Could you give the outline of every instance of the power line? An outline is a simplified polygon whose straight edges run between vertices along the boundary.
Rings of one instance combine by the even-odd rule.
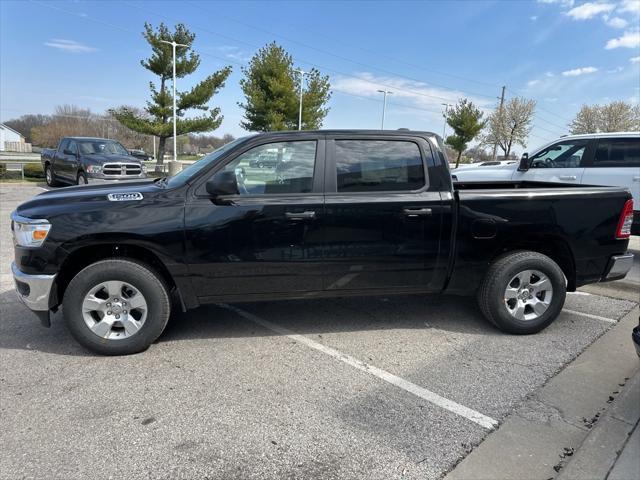
[[[450,98],[426,94],[426,93],[377,82],[373,81],[312,62],[302,59],[298,59],[299,62],[309,65],[313,67],[336,73],[345,77],[355,79],[376,86],[391,88],[398,91],[428,98],[433,98],[439,100],[450,100]],[[30,0],[32,3],[87,20],[111,27],[137,36],[138,32],[83,14],[76,13],[47,3],[43,3],[36,0]],[[195,28],[205,32],[206,33],[228,39],[248,46],[252,48],[262,48],[254,44],[217,32],[212,31],[200,26],[196,26]],[[199,54],[224,61],[226,63],[234,63],[245,67],[248,64],[242,62],[236,61],[227,57],[223,57],[200,51]],[[437,111],[413,106],[409,105],[396,103],[395,105],[415,110],[433,113],[440,113]],[[348,95],[373,101],[377,101],[371,98],[342,91],[336,90],[337,93]],[[154,12],[146,11],[154,15],[174,21],[179,21],[174,18],[168,17]],[[393,75],[428,85],[426,82],[398,75],[390,71]],[[121,2],[128,6],[144,11],[145,10],[137,5],[126,2]],[[366,66],[366,64],[338,56],[348,61],[361,64]],[[534,126],[534,128],[539,128],[555,134],[556,133],[538,126]],[[370,67],[383,71],[385,71],[376,67]],[[478,96],[488,96],[484,94],[478,94]],[[313,48],[317,50],[323,51],[310,46],[307,48]],[[470,93],[461,90],[460,93]]]

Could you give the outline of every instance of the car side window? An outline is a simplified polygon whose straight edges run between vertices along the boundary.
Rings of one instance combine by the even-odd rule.
[[[640,167],[640,138],[632,139],[619,138],[619,139],[600,140],[596,152],[593,164],[593,167]]]
[[[68,149],[69,139],[63,139],[60,144],[58,150],[60,154],[63,154],[65,149]]]
[[[406,191],[417,190],[425,186],[425,172],[419,147],[416,143],[408,141],[384,140],[335,140],[335,155],[338,192],[398,191]]]
[[[583,156],[589,140],[583,139],[563,141],[552,145],[544,149],[531,157],[531,168],[577,168],[581,166]]]
[[[78,151],[76,142],[74,140],[70,140],[67,147],[66,148],[70,151],[74,153],[77,153]]]
[[[310,141],[297,141],[270,143],[258,146],[240,155],[224,167],[224,171],[231,171],[235,173],[240,195],[290,194],[307,193],[312,192],[317,143],[314,139]]]

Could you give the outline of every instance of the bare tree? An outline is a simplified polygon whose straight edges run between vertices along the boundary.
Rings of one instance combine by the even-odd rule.
[[[581,134],[603,132],[630,131],[636,131],[640,130],[640,105],[634,105],[630,103],[622,101],[616,101],[603,105],[583,105],[572,122],[568,125],[572,134]]]
[[[519,97],[515,97],[506,102],[501,109],[499,108],[490,115],[487,124],[487,131],[483,138],[483,144],[490,145],[497,144],[504,154],[505,158],[509,157],[511,150],[514,145],[519,145],[525,147],[527,138],[532,128],[532,122],[536,104],[535,100],[530,100]]]

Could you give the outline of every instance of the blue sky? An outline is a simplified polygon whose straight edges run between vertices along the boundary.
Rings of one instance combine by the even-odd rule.
[[[73,104],[99,112],[124,104],[142,106],[148,97],[148,82],[155,78],[138,63],[151,52],[141,34],[144,22],[173,24],[183,21],[197,36],[194,47],[203,60],[198,72],[178,82],[178,88],[186,88],[226,64],[235,70],[211,104],[221,107],[225,120],[216,133],[241,135],[242,110],[236,104],[244,98],[239,87],[240,68],[259,47],[273,40],[284,46],[303,70],[314,66],[331,77],[333,95],[324,128],[379,128],[382,108],[380,89],[391,90],[384,127],[393,129],[402,127],[443,132],[442,103],[453,103],[466,96],[488,111],[495,106],[502,85],[506,85],[507,99],[518,94],[539,102],[528,149],[566,133],[566,125],[582,104],[625,100],[637,103],[640,96],[640,0],[581,1],[577,0],[417,2],[352,1],[246,2],[59,1],[1,1],[0,6],[0,119],[5,120],[27,113],[51,113],[57,104]]]

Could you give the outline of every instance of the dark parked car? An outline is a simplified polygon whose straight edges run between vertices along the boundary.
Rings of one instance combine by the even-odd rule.
[[[640,322],[639,320],[639,325],[635,327],[634,328],[632,332],[632,337],[636,351],[639,357],[640,357]]]
[[[146,178],[146,170],[140,160],[130,155],[128,151],[117,141],[107,139],[83,137],[65,137],[59,143],[57,149],[42,149],[41,160],[47,184],[52,187],[63,183],[75,185],[99,182],[108,182]]]
[[[633,203],[627,188],[510,181],[453,185],[442,139],[433,133],[402,131],[312,131],[271,133],[246,137],[228,144],[170,178],[119,185],[100,185],[46,192],[19,206],[12,216],[15,250],[14,277],[19,297],[49,325],[49,312],[63,305],[64,319],[74,337],[85,347],[104,354],[126,354],[144,350],[164,331],[169,315],[172,296],[184,311],[208,303],[366,295],[446,293],[476,296],[481,313],[500,330],[516,334],[534,334],[552,323],[563,308],[566,292],[586,284],[624,278],[634,258],[627,250]],[[268,171],[245,168],[264,151],[277,151],[284,167]]]
[[[137,149],[128,150],[130,155],[143,161],[150,161],[154,159],[153,155],[148,154],[143,150]]]
[[[249,166],[256,168],[273,168],[277,166],[278,162],[278,154],[275,152],[271,152],[263,152],[253,158],[249,160]]]

